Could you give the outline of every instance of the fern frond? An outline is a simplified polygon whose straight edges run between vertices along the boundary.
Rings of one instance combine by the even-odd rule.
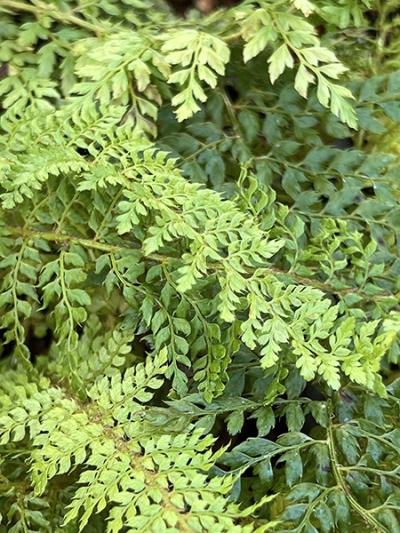
[[[198,430],[189,430],[182,434],[159,434],[144,421],[145,406],[164,382],[160,376],[165,373],[166,351],[153,361],[149,360],[129,369],[124,373],[98,379],[87,391],[90,402],[82,405],[67,396],[62,389],[51,387],[39,389],[33,385],[24,389],[25,395],[10,410],[7,397],[0,423],[2,445],[21,441],[27,434],[32,444],[31,469],[33,486],[37,495],[43,494],[49,481],[55,477],[70,475],[75,471],[80,471],[77,488],[65,517],[65,524],[79,520],[79,530],[85,528],[92,514],[106,510],[108,519],[107,531],[117,532],[126,527],[133,531],[151,531],[161,527],[174,532],[186,528],[207,532],[211,526],[218,531],[254,531],[252,524],[239,525],[242,513],[236,504],[228,503],[227,497],[234,480],[230,477],[207,479],[207,473],[222,452],[212,452],[211,447],[214,440],[211,436],[204,437]]]

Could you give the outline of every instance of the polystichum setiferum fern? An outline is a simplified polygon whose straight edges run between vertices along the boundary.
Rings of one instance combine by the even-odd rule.
[[[179,19],[164,2],[118,0],[53,2],[0,0],[0,129],[0,270],[1,274],[0,493],[0,532],[237,532],[265,531],[306,533],[367,531],[400,532],[399,344],[399,158],[398,139],[400,115],[399,12],[397,1],[349,0],[279,0],[248,2],[204,16],[192,9]]]

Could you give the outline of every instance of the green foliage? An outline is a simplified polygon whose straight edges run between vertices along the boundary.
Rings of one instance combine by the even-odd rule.
[[[399,410],[400,394],[397,372],[400,359],[399,259],[400,197],[399,9],[396,1],[350,0],[253,0],[203,16],[193,8],[181,19],[165,3],[145,0],[103,0],[97,3],[0,0],[0,338],[0,532],[118,532],[185,531],[311,533],[367,531],[400,532]]]

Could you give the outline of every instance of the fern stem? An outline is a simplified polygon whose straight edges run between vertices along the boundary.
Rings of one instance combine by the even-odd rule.
[[[334,433],[332,421],[334,414],[333,409],[328,401],[328,408],[329,422],[327,430],[327,440],[329,453],[331,461],[332,471],[338,486],[342,489],[354,511],[362,517],[363,521],[370,525],[373,529],[379,533],[390,533],[390,531],[381,524],[373,515],[370,511],[359,504],[352,494],[342,474],[341,468],[334,441]]]
[[[90,31],[96,33],[94,34],[104,33],[105,30],[75,15],[65,12],[61,12],[48,5],[41,2],[36,2],[32,5],[15,0],[0,0],[0,8],[3,8],[12,10],[29,12],[36,15],[40,12],[44,15],[49,16],[58,21],[79,26]]]
[[[384,299],[399,299],[400,293],[381,292],[381,294],[371,295],[355,287],[336,288],[331,285],[321,281],[300,276],[292,272],[288,272],[278,267],[273,266],[263,267],[263,271],[279,276],[284,276],[289,278],[290,282],[295,282],[306,286],[310,286],[323,292],[336,295],[341,298],[349,294],[356,294],[360,296],[365,300],[375,302]],[[33,239],[37,238],[52,242],[68,242],[80,245],[85,248],[90,248],[109,253],[117,253],[126,250],[132,250],[133,243],[128,246],[112,245],[104,243],[98,242],[96,240],[77,237],[52,231],[25,231],[21,228],[14,226],[8,226],[7,228],[12,234],[22,236]],[[152,260],[163,263],[173,260],[178,260],[179,258],[155,253],[146,256],[148,260]]]
[[[400,469],[400,465],[392,470],[380,470],[375,468],[367,467],[359,465],[355,465],[353,466],[339,466],[340,470],[345,471],[360,471],[367,472],[372,474],[376,474],[377,476],[392,477],[397,480]],[[377,508],[375,508],[370,512],[375,512]]]
[[[66,284],[65,277],[65,253],[63,250],[60,255],[59,263],[60,273],[60,282],[62,294],[62,299],[67,309],[69,326],[68,339],[68,348],[71,344],[71,339],[74,329],[74,322],[71,303],[68,297],[68,288]]]

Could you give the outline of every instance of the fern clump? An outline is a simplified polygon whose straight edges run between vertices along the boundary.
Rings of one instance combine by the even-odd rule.
[[[400,119],[399,8],[396,1],[360,0],[262,0],[245,2],[204,15],[192,8],[179,17],[172,5],[146,0],[103,0],[97,3],[0,0],[0,334],[0,519],[0,532],[263,532],[352,532],[361,527],[369,531],[400,532],[400,387],[398,382],[400,313],[399,304],[399,153],[397,140]]]

